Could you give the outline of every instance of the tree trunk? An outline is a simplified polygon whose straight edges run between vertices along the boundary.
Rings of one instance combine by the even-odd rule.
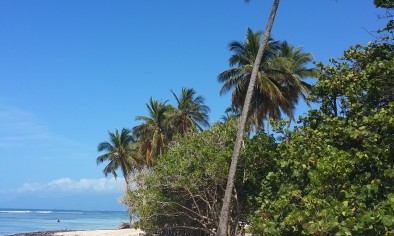
[[[285,140],[285,144],[288,146],[290,143],[290,134],[291,136],[290,130],[291,122],[293,118],[291,117],[293,116],[289,117],[289,121],[288,122],[285,136],[286,136]]]
[[[236,188],[234,188],[234,198],[236,205],[236,216],[235,225],[233,233],[233,236],[236,236],[238,232],[238,228],[240,219],[240,206],[238,198],[238,194],[237,193]]]
[[[274,1],[268,21],[265,32],[264,33],[263,40],[260,46],[253,68],[244,104],[241,115],[235,143],[233,151],[232,159],[229,171],[225,194],[223,200],[223,204],[220,215],[219,224],[216,236],[226,236],[228,222],[229,212],[231,201],[231,197],[234,185],[234,181],[236,169],[239,157],[241,146],[243,139],[244,132],[245,126],[246,121],[249,110],[251,99],[255,85],[258,71],[262,58],[264,52],[270,35],[275,18],[276,13],[279,5],[279,0],[274,0]]]
[[[270,127],[270,116],[268,113],[266,118],[267,120],[267,128],[266,133],[269,134],[270,134],[270,129],[269,131]]]

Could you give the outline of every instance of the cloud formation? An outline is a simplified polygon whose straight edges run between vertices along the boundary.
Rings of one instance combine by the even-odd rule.
[[[67,177],[58,179],[45,183],[26,183],[16,189],[11,191],[19,193],[23,193],[30,192],[28,193],[39,192],[87,192],[85,191],[94,192],[117,192],[121,191],[124,187],[124,182],[122,178],[118,178],[116,181],[114,178],[109,178],[89,179],[85,178],[78,180],[74,180],[70,178]]]

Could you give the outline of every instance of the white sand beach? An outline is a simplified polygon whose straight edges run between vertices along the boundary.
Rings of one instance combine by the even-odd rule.
[[[143,231],[136,229],[116,229],[114,230],[100,230],[82,231],[78,231],[62,232],[58,232],[53,235],[58,236],[139,236]]]

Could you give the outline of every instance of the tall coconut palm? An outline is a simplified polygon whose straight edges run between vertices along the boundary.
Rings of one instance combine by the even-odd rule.
[[[140,144],[140,151],[145,157],[147,166],[151,166],[154,164],[155,158],[163,154],[166,150],[169,139],[168,121],[167,116],[168,111],[172,109],[172,107],[166,104],[166,102],[163,103],[158,101],[151,98],[149,102],[146,106],[149,112],[149,116],[137,116],[136,119],[142,121],[143,123],[133,128],[133,132],[139,140]]]
[[[209,126],[208,115],[209,111],[210,111],[209,107],[204,104],[204,98],[201,96],[196,96],[196,93],[194,89],[183,88],[179,97],[172,91],[171,91],[175,98],[177,102],[177,107],[172,110],[169,115],[169,124],[172,130],[173,130],[177,133],[184,134],[190,130],[195,129],[200,131],[205,127]]]
[[[263,55],[265,50],[268,43],[271,32],[280,0],[274,0],[274,1],[264,34],[263,39],[258,51],[255,62],[253,66],[252,72],[247,91],[243,108],[240,120],[233,152],[231,164],[229,170],[228,178],[226,187],[225,194],[223,201],[217,233],[217,236],[226,236],[227,232],[228,220],[231,198],[234,186],[235,173],[237,166],[243,139],[245,126],[253,93],[255,86],[257,76],[260,66]]]
[[[138,166],[138,164],[132,157],[132,148],[131,144],[135,141],[129,130],[123,128],[121,132],[117,130],[113,133],[108,131],[109,137],[109,142],[103,142],[98,145],[97,149],[99,152],[106,151],[106,153],[97,157],[96,162],[98,165],[106,161],[110,161],[103,170],[104,175],[112,174],[116,179],[118,175],[117,175],[116,171],[120,168],[125,179],[127,186],[129,186],[129,176],[131,172],[134,167]]]
[[[289,103],[284,96],[277,81],[267,73],[272,61],[276,57],[279,46],[279,42],[269,39],[266,50],[264,54],[257,75],[257,79],[252,97],[250,111],[248,115],[248,121],[253,123],[257,128],[261,128],[263,120],[268,114],[271,118],[278,119],[281,117],[281,110],[287,114],[291,112],[291,108]],[[229,44],[230,49],[234,54],[230,57],[229,61],[232,68],[221,73],[218,77],[218,81],[223,83],[220,93],[223,94],[233,90],[232,95],[232,105],[238,109],[242,110],[245,100],[247,90],[250,80],[254,63],[257,56],[262,32],[254,32],[248,28],[245,41],[243,42],[234,41]]]
[[[253,122],[255,127],[259,128],[263,127],[263,119],[269,117],[275,119],[280,119],[282,112],[292,119],[295,107],[301,96],[305,101],[309,93],[310,85],[303,80],[307,78],[315,77],[317,72],[315,69],[307,68],[307,64],[312,62],[313,58],[311,54],[303,52],[301,48],[296,48],[290,45],[286,42],[276,42],[271,39],[268,43],[267,47],[268,51],[264,55],[257,75],[257,79],[254,92],[252,98],[248,122]],[[230,50],[234,53],[230,58],[230,65],[235,67],[221,73],[218,77],[219,82],[223,82],[221,94],[233,89],[232,98],[232,106],[241,110],[244,104],[247,86],[250,80],[250,76],[254,59],[257,54],[261,33],[255,33],[248,28],[246,40],[242,42],[233,41],[230,45]]]

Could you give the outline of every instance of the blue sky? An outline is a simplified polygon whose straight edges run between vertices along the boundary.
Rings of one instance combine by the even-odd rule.
[[[121,195],[121,180],[104,179],[101,171],[103,166],[96,167],[95,160],[98,155],[96,148],[99,142],[107,140],[107,130],[130,128],[137,124],[134,120],[135,116],[146,114],[145,104],[151,96],[160,100],[172,100],[170,90],[177,92],[183,87],[192,87],[205,98],[212,111],[210,117],[212,122],[219,120],[230,101],[229,96],[219,96],[220,85],[216,80],[217,75],[228,68],[229,51],[226,45],[233,40],[243,40],[248,27],[257,30],[263,30],[272,1],[255,0],[246,5],[242,0],[167,1],[85,0],[2,0],[0,7],[0,208],[28,208],[95,209],[102,210],[123,209],[116,201]],[[366,31],[374,31],[385,23],[376,17],[384,11],[374,8],[372,0],[288,0],[281,3],[273,31],[275,39],[288,41],[295,46],[302,46],[304,50],[313,54],[316,61],[328,62],[329,57],[339,57],[346,48],[357,43],[366,43],[374,38]],[[307,110],[302,104],[298,110],[299,115]]]

